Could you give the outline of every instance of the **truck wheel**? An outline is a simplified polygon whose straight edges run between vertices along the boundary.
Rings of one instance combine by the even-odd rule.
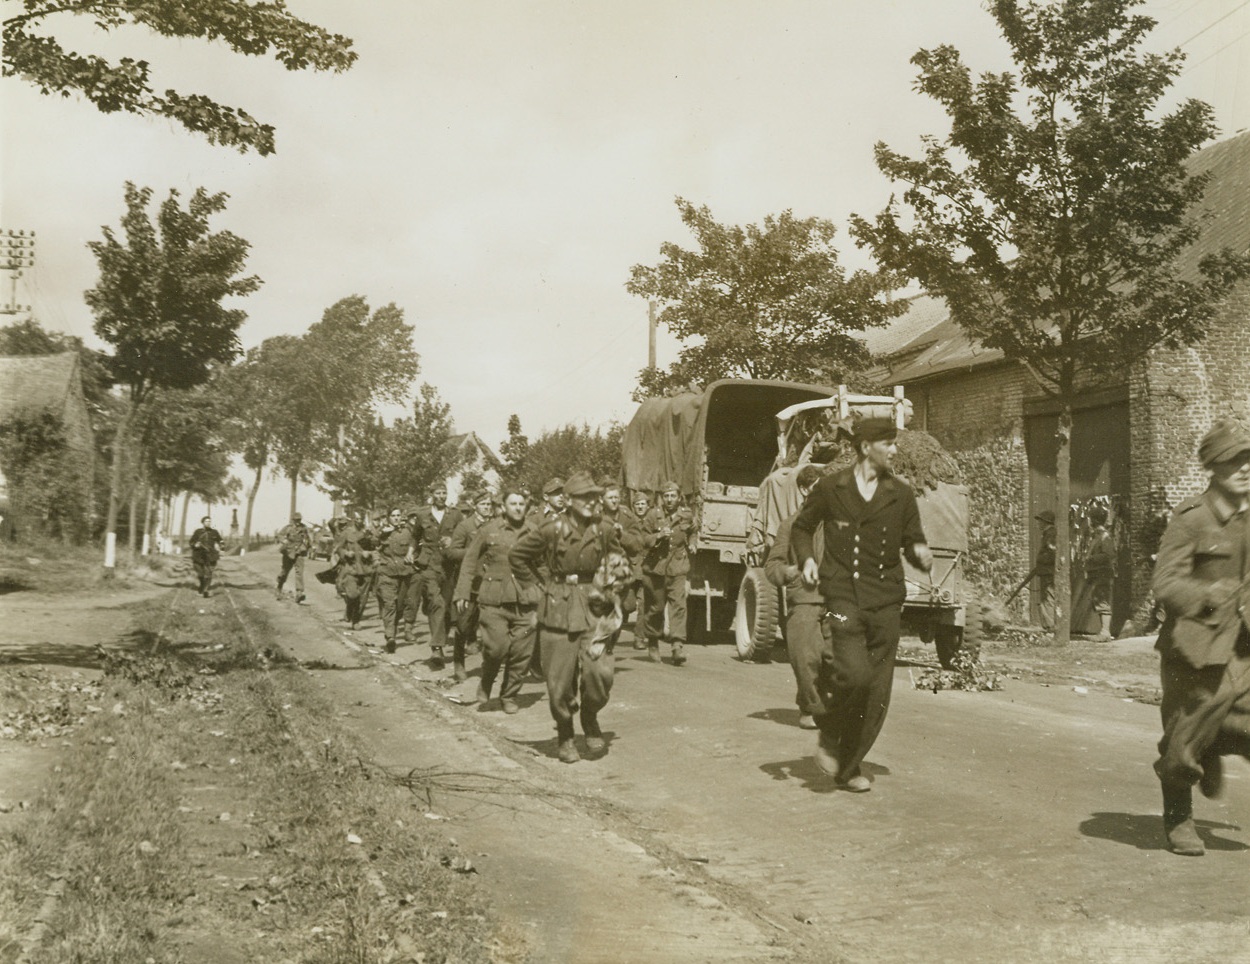
[[[976,600],[970,600],[965,603],[965,627],[941,626],[936,628],[934,640],[939,662],[943,668],[950,669],[956,653],[962,650],[967,652],[975,658],[979,655],[982,635],[980,603]]]
[[[739,591],[735,627],[735,639],[738,652],[742,659],[753,659],[763,662],[769,662],[778,619],[778,592],[768,581],[762,568],[747,568]]]

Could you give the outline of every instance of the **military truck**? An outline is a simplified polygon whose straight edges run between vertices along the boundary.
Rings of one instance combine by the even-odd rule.
[[[731,631],[743,659],[767,659],[785,606],[783,596],[764,580],[762,567],[770,524],[775,533],[776,513],[798,499],[785,493],[784,477],[793,475],[799,459],[822,454],[814,439],[819,425],[828,425],[827,413],[891,416],[905,422],[910,403],[898,396],[858,396],[823,385],[776,380],[722,379],[700,392],[644,400],[625,430],[622,445],[622,481],[627,490],[655,495],[666,481],[676,482],[698,525],[690,544],[688,628],[691,639],[708,639]],[[954,654],[963,638],[964,607],[954,601],[962,588],[957,559],[966,548],[966,537],[939,539],[958,545],[939,557],[955,559],[930,581],[908,572],[909,601],[918,634],[939,642],[939,651]],[[965,493],[961,504],[957,496],[942,502],[942,515],[951,515],[951,527],[966,535],[967,505]],[[921,505],[927,534],[932,522]],[[768,506],[761,516],[761,486]],[[921,606],[921,600],[937,600],[938,604]]]
[[[773,470],[761,483],[759,498],[749,524],[747,567],[738,595],[734,640],[743,659],[768,659],[785,612],[785,594],[767,582],[762,566],[781,520],[798,511],[801,503],[795,479],[801,466],[809,464],[833,468],[853,461],[853,451],[840,443],[858,417],[891,417],[900,429],[896,467],[913,485],[924,531],[934,558],[932,570],[925,574],[903,559],[906,594],[902,612],[904,631],[934,644],[941,664],[950,667],[957,651],[979,649],[980,610],[963,573],[963,560],[967,552],[968,498],[966,486],[950,480],[958,478],[958,468],[929,435],[906,430],[912,406],[898,390],[894,396],[852,395],[843,388],[828,398],[796,404],[776,414],[778,451]]]

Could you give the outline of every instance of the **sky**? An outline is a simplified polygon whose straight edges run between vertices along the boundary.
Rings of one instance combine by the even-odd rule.
[[[86,101],[43,96],[14,78],[0,79],[0,229],[36,231],[36,265],[18,281],[17,297],[44,326],[95,341],[82,293],[96,282],[96,264],[85,244],[122,218],[124,181],[188,195],[201,186],[231,198],[213,228],[230,230],[252,243],[248,266],[265,284],[242,304],[249,316],[240,333],[245,349],[275,334],[300,334],[338,299],[358,293],[375,307],[394,301],[414,327],[422,374],[450,405],[458,431],[474,431],[496,447],[513,412],[530,438],[570,422],[600,426],[632,415],[630,393],[647,358],[647,305],[624,290],[631,265],[658,263],[661,243],[690,244],[673,199],[706,204],[721,223],[754,224],[785,209],[837,224],[843,261],[850,269],[868,264],[844,231],[850,213],[876,214],[892,190],[872,160],[874,142],[916,154],[922,135],[947,133],[941,109],[914,91],[911,57],[918,49],[952,43],[974,71],[1010,69],[1007,49],[981,0],[510,0],[287,0],[293,13],[353,39],[359,62],[343,75],[285,71],[275,60],[236,56],[222,45],[164,40],[136,30],[104,34],[62,13],[55,33],[74,50],[151,60],[155,85],[205,93],[277,127],[277,153],[266,158],[218,147],[169,122],[98,112]],[[1211,104],[1223,137],[1250,126],[1250,0],[1150,0],[1141,9],[1159,22],[1148,46],[1159,51],[1179,46],[1189,55],[1172,101],[1195,96]],[[661,333],[659,362],[672,361],[676,346]],[[1,0],[0,11],[12,16],[17,0]]]

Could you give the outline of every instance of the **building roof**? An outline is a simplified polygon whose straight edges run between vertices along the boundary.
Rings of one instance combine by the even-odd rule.
[[[870,351],[882,360],[871,374],[883,381],[905,383],[960,369],[969,369],[1005,361],[1003,352],[976,344],[950,318],[942,299],[926,295],[911,297],[908,311],[884,328],[867,331],[863,340]],[[1207,254],[1228,248],[1240,253],[1250,250],[1250,131],[1245,131],[1196,152],[1189,161],[1192,172],[1210,172],[1211,177],[1199,208],[1204,218],[1199,241],[1182,253],[1177,262],[1183,275],[1197,277],[1197,263]]]
[[[471,432],[453,435],[447,441],[461,451],[469,446],[478,452],[486,466],[497,471],[502,471],[505,467],[502,461],[475,432]]]
[[[49,355],[0,356],[0,420],[5,420],[22,411],[52,411],[59,414],[64,411],[74,389],[74,378],[79,361],[76,351]]]

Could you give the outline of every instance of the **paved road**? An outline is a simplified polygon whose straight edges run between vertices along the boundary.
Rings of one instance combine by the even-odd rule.
[[[785,953],[854,961],[1027,961],[1250,960],[1250,766],[1231,766],[1223,800],[1198,802],[1199,827],[1210,852],[1202,859],[1177,858],[1162,849],[1157,786],[1150,768],[1158,728],[1157,709],[1095,692],[1009,681],[1003,693],[926,692],[910,688],[908,668],[899,667],[891,716],[866,768],[874,790],[861,796],[838,791],[811,763],[812,734],[798,729],[788,666],[740,664],[729,646],[691,647],[685,667],[650,663],[625,642],[619,649],[613,700],[600,719],[612,743],[607,757],[566,767],[554,761],[554,730],[539,687],[527,687],[522,712],[514,717],[451,705],[444,697],[473,691],[477,679],[448,689],[426,681],[419,690],[451,711],[453,723],[479,736],[479,752],[502,754],[530,773],[595,804],[600,828],[668,868],[699,875],[688,903],[720,900],[742,960]],[[344,638],[332,589],[312,584],[310,603],[292,615],[317,619]],[[428,655],[428,646],[402,647],[393,660],[408,679],[443,677],[412,661]],[[650,961],[699,959],[689,946],[676,944]],[[375,617],[351,642],[380,645]],[[770,926],[784,947],[764,952]],[[686,914],[683,900],[672,902],[673,921]],[[766,924],[748,938],[750,920]]]

